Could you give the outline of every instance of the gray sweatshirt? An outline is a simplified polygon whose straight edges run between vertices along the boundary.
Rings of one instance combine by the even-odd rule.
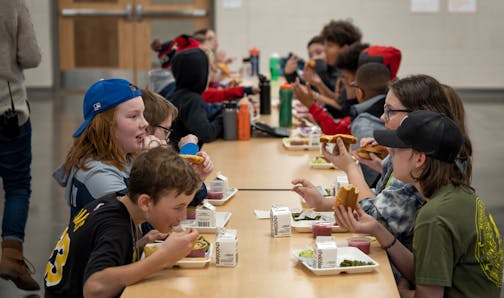
[[[38,67],[41,60],[41,55],[30,16],[24,0],[0,0],[0,102],[0,115],[10,108],[11,104],[7,81],[9,81],[15,108],[18,113],[19,125],[25,124],[29,116],[29,110],[27,100],[26,90],[23,83],[24,81],[23,69]]]

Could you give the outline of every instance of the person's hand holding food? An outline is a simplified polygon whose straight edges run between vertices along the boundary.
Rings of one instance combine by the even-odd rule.
[[[292,190],[301,196],[308,205],[318,211],[324,211],[331,210],[332,205],[332,201],[324,198],[322,194],[318,190],[311,182],[305,179],[301,178],[299,179],[295,179],[291,182],[294,186]]]

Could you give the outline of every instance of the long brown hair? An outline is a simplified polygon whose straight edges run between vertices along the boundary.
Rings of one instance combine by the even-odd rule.
[[[465,184],[469,185],[471,180],[472,172],[472,145],[466,131],[462,129],[465,125],[464,119],[457,116],[441,84],[435,79],[427,75],[412,75],[395,82],[389,87],[403,105],[408,109],[413,111],[418,110],[425,110],[432,111],[444,114],[458,124],[462,131],[465,140],[460,152],[459,156],[464,158],[465,164],[465,174],[466,178]]]
[[[128,157],[118,145],[115,136],[115,117],[116,106],[96,115],[85,130],[76,138],[67,155],[64,165],[64,171],[67,175],[73,166],[74,167],[85,170],[90,170],[84,165],[88,159],[92,159],[112,165],[120,170],[124,170],[127,163]]]

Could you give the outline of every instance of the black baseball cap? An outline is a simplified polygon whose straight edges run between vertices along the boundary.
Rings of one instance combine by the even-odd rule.
[[[411,148],[417,151],[422,152],[431,157],[446,162],[454,162],[459,153],[464,140],[460,129],[455,122],[443,114],[429,111],[420,110],[409,113],[403,120],[397,130],[374,130],[374,139],[381,145],[392,148]]]

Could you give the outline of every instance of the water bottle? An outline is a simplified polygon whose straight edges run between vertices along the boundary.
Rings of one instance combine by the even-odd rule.
[[[249,109],[249,105],[245,102],[241,102],[243,103],[240,103],[240,107],[238,113],[238,140],[250,140],[251,136],[250,115]]]
[[[278,53],[272,53],[269,62],[271,78],[271,81],[277,81],[279,77],[280,71],[280,58]]]
[[[293,89],[291,85],[286,82],[280,86],[280,101],[279,122],[279,126],[287,128],[292,126],[292,105]]]
[[[257,76],[259,73],[259,67],[260,59],[259,61],[260,56],[260,52],[257,48],[253,48],[249,51],[251,64],[252,66],[252,76]]]
[[[253,76],[252,73],[252,68],[251,61],[249,57],[247,57],[242,59],[242,79],[245,80],[250,78]]]
[[[271,114],[271,89],[270,82],[265,76],[260,74],[259,77],[260,99],[260,114],[263,115],[267,115]]]
[[[237,114],[237,106],[236,102],[232,101],[224,104],[223,119],[223,123],[224,129],[223,138],[226,140],[236,140],[237,138],[238,131],[237,130],[237,121],[238,123]]]

